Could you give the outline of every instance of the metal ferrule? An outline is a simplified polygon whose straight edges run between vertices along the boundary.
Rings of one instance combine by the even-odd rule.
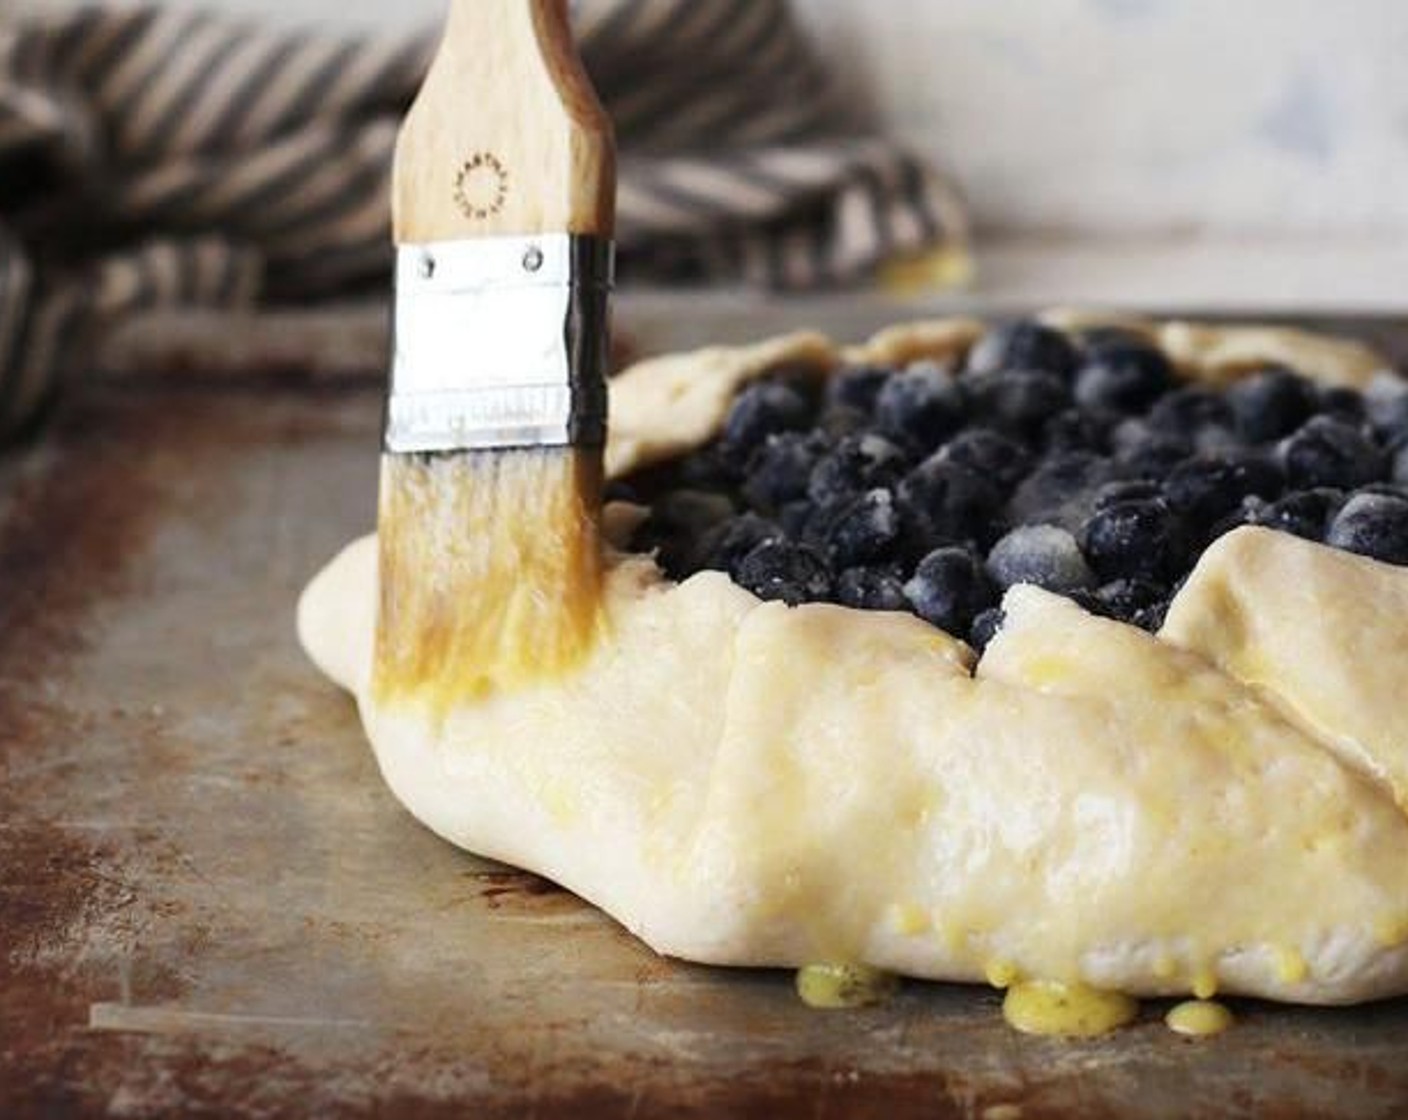
[[[397,256],[392,368],[384,437],[386,451],[398,453],[563,445],[589,446],[604,443],[606,426],[607,300],[613,277],[613,247],[607,239],[554,234],[450,241],[399,247]]]

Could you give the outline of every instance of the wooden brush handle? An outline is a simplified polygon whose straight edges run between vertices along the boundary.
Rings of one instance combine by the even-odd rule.
[[[611,124],[593,91],[572,41],[567,0],[451,0],[443,42],[398,137],[393,179],[393,226],[398,245],[508,234],[525,236],[559,232],[610,237],[614,227],[615,155]]]

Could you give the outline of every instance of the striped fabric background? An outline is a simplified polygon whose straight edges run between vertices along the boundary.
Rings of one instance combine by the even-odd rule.
[[[34,419],[104,325],[136,310],[188,306],[226,308],[308,300],[386,286],[389,270],[388,175],[397,122],[417,87],[434,43],[430,33],[400,41],[272,32],[201,12],[103,6],[0,24],[0,435],[14,432]],[[588,66],[617,127],[621,152],[618,235],[621,278],[674,282],[737,280],[776,289],[801,289],[861,278],[890,257],[963,238],[964,211],[951,186],[913,156],[855,126],[792,20],[785,0],[578,0],[573,13]]]

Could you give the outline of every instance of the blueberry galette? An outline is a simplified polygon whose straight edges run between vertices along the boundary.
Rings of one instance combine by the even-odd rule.
[[[457,844],[547,875],[608,911],[659,952],[737,965],[852,964],[928,978],[1154,995],[1241,993],[1302,1002],[1344,1002],[1408,991],[1408,641],[1408,390],[1362,346],[1298,332],[1056,317],[992,327],[961,319],[893,328],[850,350],[814,334],[656,359],[627,370],[612,386],[610,559],[604,639],[576,673],[510,694],[470,697],[444,715],[376,705],[369,691],[376,576],[374,541],[355,542],[311,584],[300,606],[301,635],[315,662],[358,697],[366,728],[390,787],[419,819]]]

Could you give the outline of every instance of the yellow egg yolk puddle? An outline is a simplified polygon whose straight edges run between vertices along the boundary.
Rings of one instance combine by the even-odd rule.
[[[1233,1024],[1234,1018],[1230,1010],[1222,1004],[1206,1000],[1191,1000],[1177,1004],[1165,1015],[1165,1023],[1173,1032],[1192,1037],[1206,1037],[1222,1033]]]
[[[1108,1033],[1132,1021],[1138,1014],[1138,1001],[1121,993],[1104,991],[1079,983],[1068,984],[1054,981],[1029,981],[1015,984],[1008,989],[1003,1005],[1004,1018],[1013,1028],[1030,1034],[1074,1037],[1094,1037]]]
[[[861,964],[841,963],[822,963],[803,967],[796,974],[796,989],[801,999],[810,1007],[824,1009],[837,1009],[869,1006],[885,1001],[898,989],[899,979],[893,974]]]

